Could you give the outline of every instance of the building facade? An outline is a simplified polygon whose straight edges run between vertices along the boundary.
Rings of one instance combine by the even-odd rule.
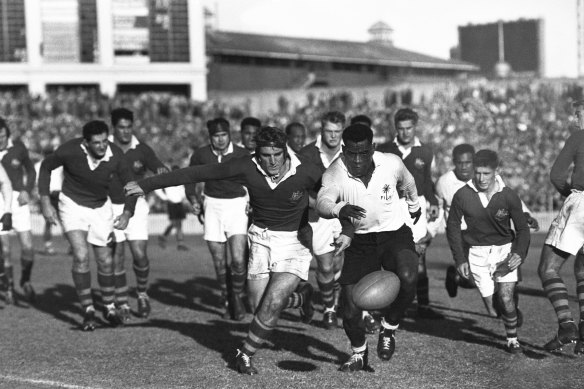
[[[203,10],[200,0],[0,0],[0,87],[9,88],[22,86],[27,88],[31,94],[42,94],[52,86],[97,86],[103,94],[111,94],[121,90],[148,87],[152,89],[182,91],[197,100],[206,100],[206,66]]]

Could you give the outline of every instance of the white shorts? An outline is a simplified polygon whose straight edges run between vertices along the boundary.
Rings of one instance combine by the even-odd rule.
[[[545,244],[552,246],[560,250],[573,255],[577,254],[579,250],[583,248],[584,244],[584,192],[573,190],[571,194],[566,198],[559,213],[552,222],[545,240]]]
[[[226,242],[228,238],[234,235],[246,235],[248,227],[248,217],[246,213],[247,201],[247,197],[240,197],[232,199],[221,199],[205,196],[203,205],[204,209],[204,238],[206,241],[221,242]]]
[[[127,228],[124,230],[114,229],[114,238],[116,242],[122,242],[128,240],[134,241],[135,240],[148,240],[148,221],[149,209],[148,204],[144,197],[140,196],[137,201],[134,214],[130,219]],[[123,213],[124,204],[112,204],[114,218]]]
[[[109,199],[99,208],[91,208],[80,205],[61,192],[59,199],[59,211],[63,229],[66,232],[77,230],[88,231],[87,242],[96,246],[105,246],[113,240],[113,214],[111,201]]]
[[[331,244],[334,244],[334,239],[338,237],[342,229],[339,219],[328,219],[320,218],[315,222],[309,222],[312,229],[312,251],[314,255],[322,255],[334,251],[335,247]]]
[[[495,289],[495,283],[506,282],[518,282],[518,273],[517,269],[509,273],[502,277],[493,275],[499,263],[503,262],[511,251],[512,243],[499,246],[471,246],[468,255],[469,266],[477,287],[482,297],[493,296]]]
[[[414,220],[410,216],[407,203],[404,198],[400,199],[404,206],[405,211],[404,213],[406,221],[405,224],[411,228],[413,236],[414,243],[416,243],[420,240],[426,236],[428,230],[427,213],[427,203],[425,197],[419,194],[418,198],[421,209],[421,216],[416,224],[413,223]]]
[[[20,192],[14,190],[12,197],[12,226],[14,231],[19,232],[24,232],[31,231],[32,227],[30,204],[20,205],[18,203],[18,197]],[[4,201],[3,196],[0,196],[0,210],[4,210]],[[1,231],[0,235],[3,235],[11,233],[11,231]]]
[[[261,279],[269,277],[271,272],[284,272],[293,274],[304,280],[308,279],[309,272],[312,255],[308,246],[300,241],[298,237],[298,232],[294,231],[271,231],[267,229],[258,227],[252,224],[248,232],[248,239],[250,250],[248,268],[248,279]]]

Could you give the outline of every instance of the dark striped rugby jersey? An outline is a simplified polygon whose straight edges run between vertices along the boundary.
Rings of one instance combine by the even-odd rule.
[[[61,191],[76,203],[89,208],[100,208],[107,200],[110,187],[114,176],[118,175],[124,184],[132,180],[133,176],[121,149],[115,145],[110,143],[109,147],[112,154],[109,160],[100,162],[96,169],[90,170],[86,152],[81,147],[83,138],[77,138],[67,142],[62,145],[42,162],[39,173],[39,195],[50,195],[49,187],[51,171],[63,165],[64,179]],[[137,198],[126,198],[124,207],[133,214]]]
[[[470,246],[486,246],[495,245],[499,246],[513,242],[512,252],[519,254],[525,260],[530,241],[530,233],[520,200],[516,193],[508,187],[504,187],[493,195],[485,208],[482,203],[477,191],[467,184],[457,191],[454,195],[447,222],[447,237],[456,263],[461,264],[467,260],[463,247],[463,241]],[[461,231],[461,220],[463,216],[467,226],[467,230]],[[515,233],[511,227],[511,219],[515,227]]]
[[[247,187],[253,212],[253,224],[261,228],[265,228],[275,231],[297,231],[307,225],[308,195],[308,190],[317,189],[320,185],[321,173],[319,168],[301,156],[291,156],[292,161],[296,160],[298,164],[295,173],[280,181],[276,187],[272,189],[268,183],[265,175],[261,172],[251,156],[244,156],[221,163],[188,167],[167,174],[150,177],[138,182],[139,186],[146,192],[166,187],[173,186],[191,184],[195,182],[209,182],[213,180],[229,180]]]

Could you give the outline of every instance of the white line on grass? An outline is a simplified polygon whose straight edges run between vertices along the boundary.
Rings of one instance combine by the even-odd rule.
[[[4,375],[0,374],[0,381],[2,380],[15,382],[22,383],[26,383],[44,385],[62,388],[71,389],[100,389],[97,387],[84,386],[68,384],[62,382],[49,380],[27,378],[9,375]]]

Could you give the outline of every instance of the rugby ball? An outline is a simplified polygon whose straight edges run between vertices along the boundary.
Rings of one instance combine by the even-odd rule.
[[[379,270],[366,275],[354,286],[352,296],[354,304],[361,309],[366,310],[374,310],[383,309],[389,306],[395,299],[399,293],[400,285],[400,281],[396,274],[389,271]]]

